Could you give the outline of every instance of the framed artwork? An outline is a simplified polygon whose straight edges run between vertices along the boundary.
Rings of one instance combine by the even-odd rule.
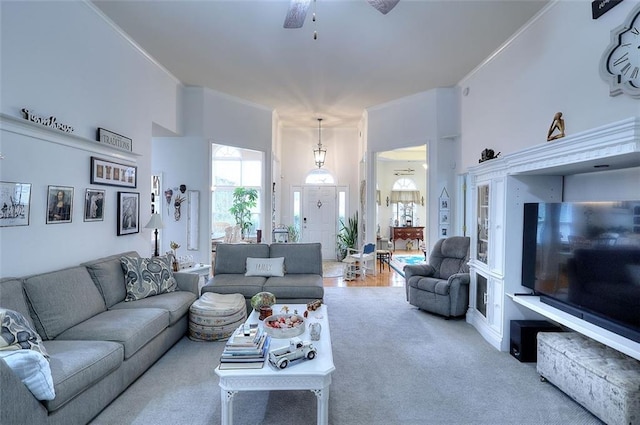
[[[26,183],[0,182],[0,227],[25,226],[29,226],[30,206],[31,184]]]
[[[440,226],[440,237],[448,237],[448,226]]]
[[[449,211],[440,211],[439,214],[439,224],[449,224]]]
[[[139,193],[133,192],[118,192],[117,219],[117,235],[119,236],[138,233],[140,228],[139,223],[139,203],[140,197]]]
[[[104,212],[105,190],[97,189],[87,188],[85,194],[84,221],[88,222],[97,221],[104,221]]]
[[[91,165],[90,184],[98,184],[133,188],[137,188],[137,166],[117,163],[95,157],[91,157]]]
[[[46,224],[63,223],[72,223],[74,187],[72,187],[48,185]]]

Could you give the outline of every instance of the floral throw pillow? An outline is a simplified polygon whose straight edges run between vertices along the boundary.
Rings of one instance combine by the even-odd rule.
[[[13,350],[30,349],[38,352],[48,359],[49,356],[43,344],[40,336],[32,327],[26,318],[19,312],[12,310],[0,308],[0,350]]]
[[[125,256],[121,258],[121,263],[125,276],[126,296],[124,301],[131,301],[143,299],[152,296],[177,290],[177,283],[173,275],[170,258],[167,256],[163,256],[148,258],[141,258]]]

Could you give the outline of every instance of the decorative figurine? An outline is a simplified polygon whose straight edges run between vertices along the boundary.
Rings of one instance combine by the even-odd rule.
[[[168,216],[170,213],[170,209],[171,201],[173,194],[173,190],[169,188],[164,191],[165,198],[167,203],[167,210]]]
[[[299,338],[295,337],[290,340],[289,346],[284,347],[270,351],[269,354],[269,362],[274,366],[280,369],[284,369],[292,361],[305,358],[310,360],[314,359],[317,353],[317,349],[308,341],[303,341]]]
[[[181,217],[181,204],[185,201],[185,197],[176,196],[175,200],[174,201],[174,206],[175,210],[174,213],[174,217],[175,221],[179,221]]]
[[[486,162],[485,161],[498,158],[501,152],[495,153],[493,149],[484,149],[481,154],[481,158],[478,163]]]
[[[549,129],[547,137],[547,141],[551,141],[556,140],[565,136],[564,130],[565,130],[564,120],[562,117],[562,112],[557,112],[554,116],[552,123]],[[552,134],[556,131],[558,131],[558,134]]]
[[[283,306],[280,311],[282,312],[280,313],[283,313],[288,314],[289,312],[289,307],[287,306]]]

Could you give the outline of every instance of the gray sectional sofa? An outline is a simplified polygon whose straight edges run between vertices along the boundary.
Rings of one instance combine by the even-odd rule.
[[[322,277],[322,256],[320,243],[275,243],[270,245],[266,244],[230,244],[224,243],[217,245],[213,276],[202,289],[201,293],[210,292],[223,294],[240,293],[245,297],[248,311],[250,310],[250,300],[253,295],[264,291],[273,293],[278,303],[283,304],[305,303],[318,299],[323,299],[324,293]],[[283,276],[247,276],[247,258],[284,258],[284,271]]]
[[[0,358],[0,424],[86,424],[121,393],[181,338],[187,333],[189,307],[198,296],[198,276],[194,274],[174,273],[178,287],[176,291],[126,302],[125,276],[120,261],[121,256],[139,257],[134,251],[98,259],[78,266],[22,278],[6,278],[0,281],[0,307],[17,311],[26,317],[40,336],[50,357],[49,362],[55,390],[55,399],[46,401],[37,400],[9,366]]]

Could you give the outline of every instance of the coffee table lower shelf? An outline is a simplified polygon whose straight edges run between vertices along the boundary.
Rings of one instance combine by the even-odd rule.
[[[308,390],[314,393],[317,399],[317,425],[328,425],[329,387],[331,383],[331,374],[324,376],[294,376],[248,377],[220,377],[221,399],[221,421],[222,425],[233,425],[233,405],[234,396],[240,391],[263,391],[286,390]],[[264,368],[269,368],[269,365],[265,364]]]

